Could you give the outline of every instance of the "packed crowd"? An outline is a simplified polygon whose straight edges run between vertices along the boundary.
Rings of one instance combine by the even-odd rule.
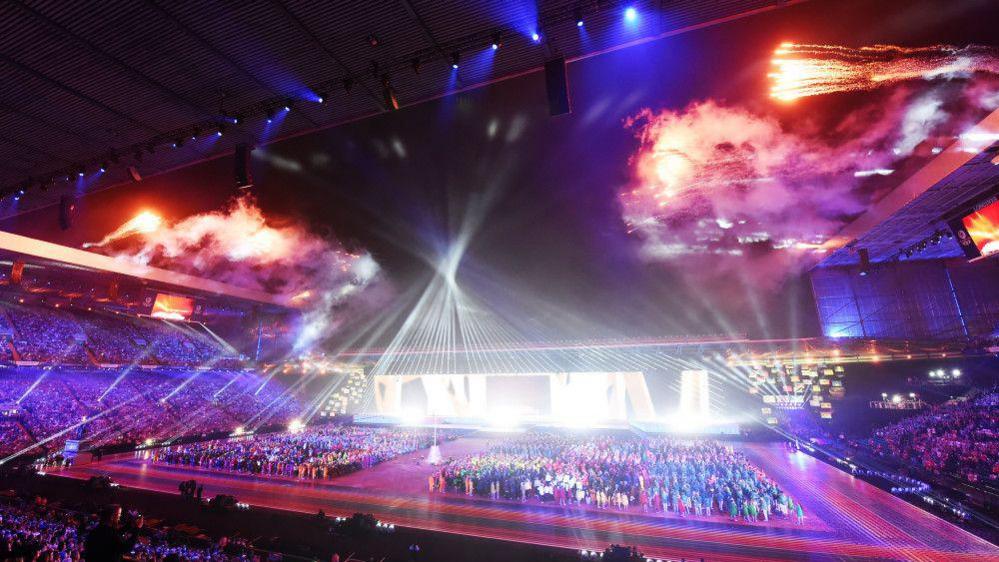
[[[236,368],[242,365],[238,352],[210,335],[199,325],[73,309],[5,303],[0,305],[0,333],[5,337],[0,343],[0,361],[15,361],[61,365],[126,364],[141,364],[183,367],[206,366],[218,368]]]
[[[38,562],[67,562],[80,560],[111,561],[126,559],[138,562],[217,562],[265,560],[242,544],[223,542],[213,544],[202,541],[180,541],[165,530],[148,528],[140,515],[131,512],[121,513],[121,509],[107,508],[100,516],[50,508],[40,499],[33,504],[18,502],[0,505],[0,560],[20,560]]]
[[[336,425],[325,425],[296,432],[253,436],[175,446],[158,449],[151,453],[152,461],[220,470],[235,471],[267,476],[279,476],[315,479],[327,479],[351,473],[432,445],[434,437],[432,431]],[[442,441],[456,438],[454,432],[439,432],[437,438]]]
[[[538,433],[527,435],[491,448],[488,452],[448,461],[438,472],[427,477],[431,492],[453,492],[522,501],[534,500],[562,505],[588,505],[603,509],[632,507],[651,512],[670,512],[683,516],[726,515],[732,519],[767,520],[774,516],[803,518],[802,507],[741,454],[729,446],[715,442],[681,441],[660,437],[648,438],[603,436],[589,437]]]
[[[286,424],[297,415],[301,407],[297,398],[279,378],[269,379],[248,371],[198,371],[167,369],[154,370],[80,370],[64,368],[17,368],[0,369],[0,437],[0,458],[22,450],[31,444],[41,442],[48,451],[60,451],[66,439],[86,439],[91,445],[109,445],[123,443],[140,443],[148,439],[160,440],[219,431],[231,431],[244,424]],[[313,392],[313,388],[302,385],[300,392]]]
[[[935,474],[947,474],[972,481],[999,481],[999,389],[991,389],[970,400],[945,404],[876,431],[874,437],[867,442],[876,454],[903,460]]]

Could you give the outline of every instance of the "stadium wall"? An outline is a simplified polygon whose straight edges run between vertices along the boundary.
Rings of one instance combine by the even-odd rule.
[[[999,330],[999,261],[993,260],[971,263],[960,260],[921,260],[908,262],[888,262],[877,264],[865,275],[860,275],[860,266],[818,267],[811,272],[811,280],[818,316],[825,336],[839,338],[869,338],[937,340],[971,339],[993,335]]]

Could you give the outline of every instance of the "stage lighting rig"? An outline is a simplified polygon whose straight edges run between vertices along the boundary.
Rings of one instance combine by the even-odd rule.
[[[456,69],[455,70],[459,68],[460,54],[457,50],[450,55],[452,69]]]

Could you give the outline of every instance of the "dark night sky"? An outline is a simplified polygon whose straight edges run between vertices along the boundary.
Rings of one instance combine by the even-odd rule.
[[[629,181],[629,158],[638,144],[621,121],[643,107],[680,109],[691,101],[710,98],[753,105],[768,104],[766,76],[771,50],[783,40],[858,46],[870,44],[997,43],[995,2],[869,1],[817,1],[574,63],[569,68],[574,111],[571,116],[548,118],[542,74],[533,74],[482,89],[262,147],[267,157],[254,159],[255,189],[262,208],[271,215],[305,219],[316,229],[371,250],[398,291],[428,273],[421,256],[441,251],[466,220],[478,221],[460,274],[504,310],[548,331],[551,338],[708,333],[727,328],[757,336],[818,335],[807,282],[795,277],[774,293],[760,293],[737,283],[713,285],[709,291],[683,284],[670,266],[645,264],[637,255],[637,242],[626,234],[616,194]],[[95,239],[147,206],[171,218],[220,207],[231,194],[231,161],[220,159],[85,198],[73,231],[59,232],[54,208],[34,212],[1,224],[0,228],[73,245]],[[806,100],[783,109],[785,119],[830,119],[859,100],[853,95]],[[748,295],[761,299],[765,327],[747,310]],[[272,163],[275,156],[301,164],[301,171],[290,172]],[[488,135],[491,122],[497,124],[494,138]]]

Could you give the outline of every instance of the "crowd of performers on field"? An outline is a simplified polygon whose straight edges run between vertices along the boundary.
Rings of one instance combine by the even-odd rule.
[[[432,445],[434,438],[433,430],[424,429],[382,428],[338,425],[324,425],[295,432],[261,435],[173,446],[156,450],[150,454],[153,461],[208,469],[234,471],[266,476],[278,476],[314,479],[328,479],[348,474]],[[458,435],[454,432],[439,431],[436,438],[440,441],[452,440]]]
[[[494,446],[487,452],[447,461],[438,471],[427,478],[430,492],[451,492],[510,500],[552,502],[559,505],[587,505],[602,509],[639,509],[649,512],[668,512],[683,516],[725,515],[734,520],[768,521],[773,517],[794,518],[800,525],[804,516],[802,506],[732,447],[717,442],[687,441],[661,437],[652,438],[596,436],[585,437],[538,433],[528,435]]]

